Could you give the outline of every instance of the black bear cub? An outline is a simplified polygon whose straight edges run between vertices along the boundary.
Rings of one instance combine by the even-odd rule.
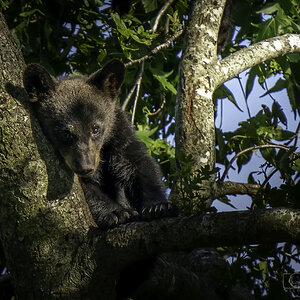
[[[64,159],[69,168],[78,175],[87,201],[94,219],[100,228],[106,229],[111,228],[120,224],[136,220],[148,220],[176,215],[176,208],[166,201],[159,167],[147,153],[145,146],[138,140],[125,114],[115,103],[124,77],[125,71],[123,63],[118,60],[113,60],[86,79],[81,77],[56,81],[42,66],[35,64],[28,65],[24,74],[24,86],[28,93],[37,117],[45,134],[54,145]]]

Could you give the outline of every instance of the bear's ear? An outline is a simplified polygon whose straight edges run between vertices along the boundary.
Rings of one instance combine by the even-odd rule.
[[[124,64],[120,61],[115,59],[109,62],[101,69],[92,74],[87,80],[87,84],[95,86],[99,89],[109,94],[112,99],[114,99],[118,96],[119,89],[123,81],[125,72],[125,68]]]
[[[53,90],[55,90],[55,79],[49,74],[45,68],[40,65],[36,64],[31,64],[26,67],[26,68],[24,72],[23,83],[26,90],[29,96],[31,102],[37,102],[40,94],[43,94],[48,93]]]

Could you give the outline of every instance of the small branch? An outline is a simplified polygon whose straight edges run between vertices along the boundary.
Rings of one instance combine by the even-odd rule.
[[[262,184],[262,187],[265,187],[268,182],[274,174],[276,174],[279,170],[276,168],[274,168],[267,176],[265,175],[266,177]]]
[[[157,31],[158,25],[160,21],[161,18],[169,7],[175,0],[168,0],[162,8],[161,8],[156,17],[155,22],[152,28],[152,31],[155,32]]]
[[[170,46],[176,39],[182,35],[183,31],[183,29],[181,29],[168,39],[167,41],[151,50],[150,54],[148,54],[140,58],[129,62],[125,64],[126,69],[127,68],[135,64],[145,62],[143,61],[149,60],[156,54],[160,51],[166,48],[170,47]]]
[[[136,96],[135,98],[133,110],[131,122],[133,125],[139,93],[142,76],[144,68],[144,62],[147,60],[151,59],[153,55],[157,54],[160,51],[165,48],[168,48],[183,32],[183,30],[180,30],[176,33],[169,39],[164,43],[158,46],[151,51],[150,54],[146,55],[143,57],[127,63],[125,64],[125,68],[127,68],[137,63],[141,64],[140,69],[140,71],[137,77],[135,84],[131,89],[124,102],[122,106],[122,110],[126,110],[126,108],[135,90],[136,92]],[[151,30],[154,34],[156,32],[160,20],[163,15],[168,8],[175,0],[168,0],[159,12],[157,16],[154,24]]]
[[[131,123],[134,124],[135,115],[136,111],[137,104],[139,96],[141,83],[142,79],[142,77],[144,69],[144,62],[142,62],[140,66],[140,69],[138,78],[136,82],[136,94],[134,102],[133,110],[132,114]]]
[[[214,74],[219,74],[217,79],[216,86],[238,75],[243,71],[260,63],[268,60],[274,58],[290,53],[300,52],[300,34],[285,34],[285,35],[274,37],[257,43],[249,46],[234,53],[227,57],[222,60],[218,61],[217,65],[213,64],[210,72]]]
[[[268,144],[266,145],[260,145],[247,148],[243,150],[237,154],[231,159],[224,172],[222,176],[219,181],[222,182],[224,181],[226,176],[227,176],[229,170],[233,164],[236,159],[247,152],[260,149],[271,148],[277,148],[282,149],[289,152],[290,148],[282,145]]]
[[[152,112],[147,113],[148,116],[152,116],[156,115],[162,111],[166,102],[166,99],[164,94],[163,96],[163,100],[161,105],[155,112],[151,113]]]
[[[237,194],[255,196],[262,188],[262,186],[257,184],[252,184],[235,182],[229,181],[222,182],[218,181],[220,182],[216,182],[215,188],[214,190],[213,199],[216,199],[226,195],[235,195]]]
[[[123,111],[125,111],[128,104],[133,94],[136,89],[136,87],[138,80],[140,76],[140,73],[139,73],[136,79],[135,83],[129,92],[123,103],[121,108],[122,108]]]
[[[295,135],[290,138],[290,139],[286,145],[294,139],[295,139],[294,142],[293,147],[294,147],[296,148],[298,143],[300,128],[300,122],[299,122],[296,129]]]
[[[143,66],[141,65],[138,73],[134,84],[130,91],[129,92],[122,105],[122,110],[125,111],[131,98],[136,90],[141,81],[142,75],[143,75],[144,65]]]
[[[298,142],[300,129],[300,123],[299,121],[296,131],[296,135],[294,143],[294,147],[296,147]]]

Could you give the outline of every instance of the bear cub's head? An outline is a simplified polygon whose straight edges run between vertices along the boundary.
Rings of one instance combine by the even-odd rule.
[[[24,86],[32,103],[38,119],[46,136],[48,137],[60,153],[71,170],[80,176],[87,177],[92,176],[98,167],[100,160],[100,151],[102,147],[109,139],[112,135],[115,117],[116,100],[119,90],[124,78],[125,68],[122,62],[118,60],[113,60],[102,68],[87,78],[79,77],[72,79],[55,80],[42,66],[35,64],[28,65],[24,73]]]

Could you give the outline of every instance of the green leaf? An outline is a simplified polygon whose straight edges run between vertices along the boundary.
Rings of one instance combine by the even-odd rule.
[[[262,271],[263,271],[263,280],[266,281],[268,272],[268,265],[267,261],[261,261],[260,263],[259,261],[258,267],[259,265],[259,270]],[[265,283],[266,285],[266,282]]]
[[[287,89],[287,93],[289,98],[290,104],[294,112],[295,113],[296,113],[297,105],[296,106],[297,101],[295,95],[294,86],[293,82],[289,81],[288,80]]]
[[[142,125],[138,125],[138,130],[136,131],[136,135],[137,135],[139,139],[147,145],[152,144],[154,140],[149,137],[154,134],[157,131],[158,127],[152,128],[154,129],[149,129],[149,128]]]
[[[268,15],[273,14],[279,10],[280,9],[281,9],[279,4],[277,3],[273,3],[268,5],[264,8],[256,12],[259,14],[259,13],[268,14]]]
[[[167,81],[167,77],[168,77],[173,73],[173,69],[171,72],[167,73],[165,73],[159,70],[156,70],[152,69],[153,73],[153,77],[159,81],[165,89],[170,91],[175,95],[177,94],[177,90],[176,89],[171,83]]]
[[[273,164],[273,165],[275,164],[276,150],[273,148],[267,148],[263,149],[260,149],[260,152],[263,158],[267,161]]]
[[[255,67],[251,68],[251,69],[248,76],[246,84],[246,99],[248,99],[248,97],[250,94],[252,90],[254,85],[255,79],[256,78],[258,74],[257,75],[258,69],[256,65]]]
[[[142,3],[144,7],[145,12],[148,13],[157,9],[158,5],[157,4],[157,0],[142,0]]]
[[[287,120],[286,115],[285,115],[281,106],[277,101],[274,101],[272,107],[272,112],[274,117],[279,119],[283,125],[287,126]]]
[[[260,41],[264,39],[272,37],[286,32],[287,27],[291,26],[291,22],[290,19],[284,12],[280,7],[280,6],[276,7],[276,4],[275,6],[268,10],[268,11],[277,10],[277,14],[272,18],[266,21],[259,25],[259,28],[256,40],[256,42]]]
[[[34,10],[27,11],[20,13],[20,16],[23,17],[27,17],[32,15],[36,13],[38,13],[43,16],[45,16],[45,15],[41,10],[37,9],[32,9]]]
[[[231,203],[231,201],[227,196],[223,196],[217,199],[218,200],[223,203],[229,206],[234,209],[238,209]]]
[[[237,161],[238,171],[239,173],[241,170],[243,165],[247,164],[250,160],[252,156],[253,152],[250,152],[246,153],[238,157]]]
[[[296,171],[300,172],[300,158],[297,158],[293,163],[292,169]]]
[[[130,33],[124,21],[120,18],[119,14],[115,13],[111,13],[111,16],[116,25],[116,27],[119,33],[125,37],[128,38],[130,37]]]
[[[300,63],[300,53],[292,53],[287,55],[289,61],[293,63]],[[300,33],[300,29],[299,27],[299,31]]]
[[[218,87],[214,94],[214,99],[221,99],[228,98],[228,100],[232,102],[242,113],[243,111],[238,105],[236,101],[232,92],[223,84],[222,85]]]
[[[274,86],[272,88],[268,89],[268,91],[259,97],[261,98],[271,93],[277,92],[282,90],[286,88],[287,86],[287,81],[280,78],[281,79],[278,79]]]

